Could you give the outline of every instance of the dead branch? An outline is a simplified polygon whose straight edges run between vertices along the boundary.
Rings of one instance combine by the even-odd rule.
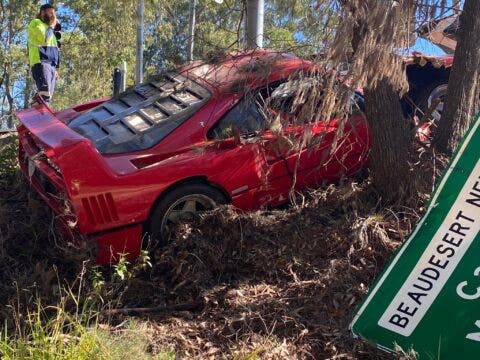
[[[196,301],[176,304],[151,307],[129,308],[125,308],[109,309],[102,311],[102,315],[110,316],[111,315],[131,315],[151,313],[155,313],[177,311],[195,311],[201,309],[206,303],[202,300],[198,300]]]

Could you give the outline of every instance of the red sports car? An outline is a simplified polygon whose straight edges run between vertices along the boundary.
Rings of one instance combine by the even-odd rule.
[[[247,210],[278,205],[287,201],[291,187],[301,190],[354,174],[364,166],[370,145],[368,124],[361,112],[352,114],[341,135],[337,140],[338,121],[334,119],[310,125],[309,132],[319,140],[315,148],[294,151],[279,145],[278,136],[267,123],[269,114],[279,115],[284,125],[281,131],[289,138],[303,136],[306,127],[288,120],[299,74],[308,77],[315,65],[292,55],[263,50],[232,54],[212,64],[195,62],[136,86],[115,97],[101,99],[56,112],[39,100],[30,108],[16,113],[19,120],[19,161],[22,171],[36,190],[57,215],[58,223],[75,234],[82,234],[95,245],[97,262],[104,264],[118,259],[118,253],[125,253],[130,260],[138,256],[143,240],[152,234],[164,238],[174,225],[218,204],[229,203],[240,209]],[[352,97],[361,107],[362,98],[358,94]]]

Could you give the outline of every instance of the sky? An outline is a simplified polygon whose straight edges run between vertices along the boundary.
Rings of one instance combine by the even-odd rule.
[[[412,48],[410,48],[410,52],[415,51],[422,52],[423,54],[430,55],[444,55],[445,53],[442,49],[437,46],[426,40],[418,37],[416,42]]]
[[[417,40],[415,44],[411,49],[411,51],[418,51],[428,55],[442,55],[446,53],[442,50],[442,49],[426,40],[421,38],[417,38]],[[447,0],[445,5],[450,8],[453,4],[453,0]],[[454,12],[450,11],[446,13],[441,17],[445,17],[450,15]],[[463,0],[462,2],[462,8],[463,6]]]
[[[437,46],[424,39],[418,38],[416,42],[409,52],[418,51],[428,55],[442,55],[446,53],[443,50]],[[71,30],[79,20],[77,14],[67,7],[63,6],[63,3],[59,2],[61,3],[57,3],[58,12],[59,16],[65,19],[69,19],[68,23],[62,24],[66,26],[64,26],[64,30]],[[452,6],[452,0],[447,0],[446,6]]]

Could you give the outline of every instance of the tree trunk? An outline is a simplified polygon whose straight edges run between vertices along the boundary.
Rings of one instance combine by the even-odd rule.
[[[11,87],[10,80],[10,72],[9,74],[10,69],[7,69],[7,71],[5,75],[5,96],[7,99],[9,106],[8,114],[12,114],[14,109],[14,100],[12,95],[11,92],[10,85]],[[13,127],[13,120],[11,116],[9,116],[7,122],[8,129]]]
[[[366,108],[366,114],[371,131],[372,145],[369,163],[369,167],[373,183],[383,202],[387,204],[404,203],[416,197],[416,182],[413,176],[409,162],[412,149],[412,134],[408,123],[403,114],[398,93],[388,78],[384,77],[376,86],[364,89]],[[366,38],[369,31],[377,31],[369,29],[368,25],[360,21],[355,24],[351,43],[354,54],[358,52],[362,41]],[[343,6],[350,6],[350,10],[353,14],[357,11],[356,6],[345,0]],[[368,6],[379,6],[371,2]]]
[[[30,104],[33,85],[33,80],[30,71],[30,67],[26,67],[25,85],[24,92],[24,108],[28,108]]]
[[[411,130],[407,121],[403,117],[398,94],[386,77],[373,88],[365,90],[366,113],[371,130],[372,144],[369,165],[374,185],[384,201],[388,203],[404,202],[410,200],[415,194],[415,183],[409,162],[412,146]]]
[[[455,59],[450,76],[448,91],[446,96],[445,105],[445,109],[434,138],[433,145],[437,150],[446,154],[451,154],[455,149],[467,130],[475,114],[480,108],[480,44],[480,0],[466,0],[463,13],[460,16],[460,26],[459,37],[455,54]]]

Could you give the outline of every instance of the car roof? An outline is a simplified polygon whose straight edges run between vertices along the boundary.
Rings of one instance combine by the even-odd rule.
[[[215,61],[190,63],[174,72],[166,72],[144,83],[134,86],[123,93],[72,119],[68,126],[83,136],[91,140],[101,154],[113,154],[144,150],[157,144],[165,137],[183,123],[206,103],[216,93],[241,93],[264,85],[276,80],[284,79],[299,70],[311,68],[311,62],[299,58],[292,55],[265,50],[256,50],[228,54]]]
[[[270,82],[286,78],[298,71],[313,69],[313,62],[298,57],[294,55],[265,49],[253,50],[234,52],[220,56],[216,59],[209,62],[201,61],[195,61],[187,64],[177,69],[178,72],[209,87],[213,92],[222,93],[230,93],[241,92],[254,89],[267,84]]]

